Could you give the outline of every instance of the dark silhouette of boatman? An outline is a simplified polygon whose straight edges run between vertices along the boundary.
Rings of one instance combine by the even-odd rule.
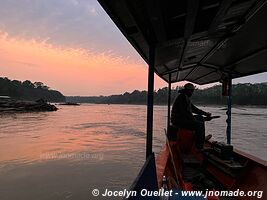
[[[190,98],[192,96],[195,89],[194,85],[190,83],[186,83],[188,84],[185,84],[183,89],[178,92],[180,93],[176,98],[172,108],[171,119],[171,123],[176,127],[183,128],[196,131],[195,132],[196,144],[197,149],[203,149],[205,139],[207,140],[210,139],[211,135],[209,135],[205,138],[205,128],[204,119],[203,115],[208,117],[210,118],[211,117],[211,113],[203,111],[192,104]],[[193,113],[197,114],[198,115],[193,115]]]

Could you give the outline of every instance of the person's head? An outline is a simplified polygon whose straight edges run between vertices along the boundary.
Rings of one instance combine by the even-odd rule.
[[[184,91],[187,96],[191,97],[195,89],[195,86],[192,84],[190,83],[188,83],[184,85]]]

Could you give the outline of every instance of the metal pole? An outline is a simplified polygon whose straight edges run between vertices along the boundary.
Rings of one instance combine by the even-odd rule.
[[[226,123],[227,121],[227,144],[229,144],[230,146],[231,142],[231,116],[232,100],[232,79],[230,76],[228,84],[228,103],[227,118]]]
[[[169,132],[170,122],[170,114],[171,100],[171,72],[169,75],[168,90],[168,109],[167,124],[167,129]]]
[[[153,110],[154,86],[154,72],[155,54],[155,47],[152,45],[150,45],[149,52],[149,61],[148,80],[148,85],[147,104],[147,131],[146,150],[146,158],[148,158],[152,153],[152,149],[153,131]]]

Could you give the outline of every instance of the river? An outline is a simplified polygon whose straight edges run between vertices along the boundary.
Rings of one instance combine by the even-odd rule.
[[[100,199],[92,196],[92,190],[96,188],[103,192],[106,188],[111,190],[128,188],[138,173],[145,159],[146,106],[140,105],[105,105],[83,104],[79,106],[57,106],[61,109],[55,112],[9,114],[0,115],[0,200],[59,200],[64,199],[77,200]],[[247,107],[233,107],[232,130],[232,140],[235,147],[267,161],[267,108]],[[226,142],[226,117],[224,107],[200,107],[216,115],[221,115],[221,118],[206,123],[206,133],[213,133],[213,139]],[[164,131],[166,124],[167,106],[154,106],[154,132],[153,149],[157,154],[165,140]]]

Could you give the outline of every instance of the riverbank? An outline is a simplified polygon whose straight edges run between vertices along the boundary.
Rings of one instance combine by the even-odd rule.
[[[57,111],[58,109],[57,107],[49,103],[48,103],[42,99],[40,99],[36,101],[27,101],[11,99],[5,98],[7,99],[0,99],[0,113],[19,112],[36,112],[53,111]]]

